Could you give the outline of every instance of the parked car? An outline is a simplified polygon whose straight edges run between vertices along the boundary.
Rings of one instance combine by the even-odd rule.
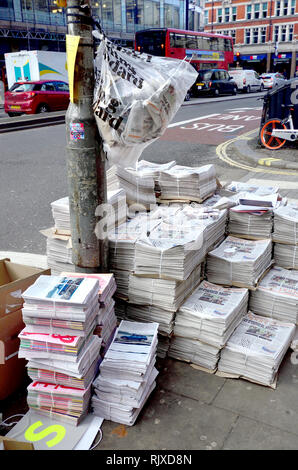
[[[286,81],[285,77],[281,74],[277,72],[278,73],[265,73],[261,75],[264,85],[264,88],[269,89],[273,88],[276,86],[278,86],[284,84]]]
[[[228,71],[230,75],[236,83],[238,91],[247,92],[247,93],[259,91],[263,91],[264,87],[263,81],[261,77],[253,70],[233,69]]]
[[[235,95],[237,92],[237,86],[235,82],[226,70],[220,69],[207,69],[205,70],[200,70],[198,74],[197,79],[193,86],[192,85],[191,91],[193,96],[198,96],[206,94],[217,96],[224,94],[230,94]]]
[[[32,114],[63,110],[67,109],[69,104],[69,87],[66,82],[55,80],[44,80],[42,81],[21,81],[14,84],[4,95],[4,111],[10,116],[15,116],[23,114]]]

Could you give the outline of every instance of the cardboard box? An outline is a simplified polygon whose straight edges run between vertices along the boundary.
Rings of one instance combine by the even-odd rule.
[[[29,286],[33,284],[40,275],[50,274],[50,269],[45,270],[29,266],[13,263],[8,259],[2,259],[0,262],[0,318],[22,308],[23,302],[22,294]]]
[[[4,317],[0,318],[0,401],[6,398],[20,387],[25,376],[26,370],[26,359],[18,359],[18,353],[20,342],[18,335],[25,326],[22,317],[22,310],[18,310],[9,314]]]

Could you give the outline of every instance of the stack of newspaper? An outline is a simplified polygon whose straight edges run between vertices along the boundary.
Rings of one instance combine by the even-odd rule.
[[[115,302],[112,298],[116,291],[116,282],[113,274],[109,273],[100,273],[88,274],[65,272],[61,274],[71,277],[77,277],[92,278],[98,280],[99,284],[98,298],[99,308],[100,306],[96,319],[96,326],[94,332],[96,334],[102,339],[102,346],[106,346],[109,342],[115,330],[117,324],[117,320],[114,309]]]
[[[218,347],[196,340],[190,338],[186,340],[182,337],[174,336],[171,340],[169,349],[168,353],[169,357],[183,361],[190,362],[210,371],[215,371],[219,358],[220,351]]]
[[[107,202],[104,206],[104,212],[106,212],[108,220],[107,227],[108,232],[112,230],[126,220],[126,197],[124,189],[114,189],[107,192]],[[55,233],[69,235],[71,234],[70,220],[69,199],[68,197],[63,197],[51,203],[51,206],[54,223]],[[94,215],[102,215],[100,212]]]
[[[141,305],[127,304],[126,314],[128,319],[135,321],[148,322],[155,322],[159,324],[158,331],[159,333],[170,336],[173,332],[175,312],[166,310],[161,308],[154,305]]]
[[[273,267],[264,277],[260,282],[256,290],[250,294],[250,309],[256,314],[277,319],[278,320],[298,324],[298,271],[285,269],[274,265]]]
[[[200,282],[201,265],[198,265],[186,280],[180,281],[162,279],[148,278],[131,275],[129,277],[129,287],[128,291],[129,303],[141,305],[153,305],[173,312],[177,311],[184,301],[188,296]]]
[[[219,247],[209,253],[207,257],[207,277],[208,281],[218,284],[254,288],[262,275],[271,264],[271,258],[272,244],[271,240],[256,240],[256,241],[237,238],[228,236]]]
[[[290,323],[281,322],[273,319],[259,316],[249,312],[243,319],[229,339],[226,345],[221,352],[221,356],[218,365],[218,371],[228,374],[232,374],[267,386],[272,386],[276,378],[277,372],[282,360],[290,345],[295,332],[295,325]]]
[[[186,338],[196,339],[219,348],[222,348],[233,331],[247,312],[248,296],[248,290],[244,288],[229,288],[216,285],[206,281],[202,281],[200,285],[184,303],[176,313],[174,332],[175,336]]]
[[[140,238],[136,243],[135,248],[135,266],[134,271],[136,275],[141,276],[153,277],[176,280],[186,280],[194,269],[200,264],[204,255],[202,251],[204,231],[204,226],[197,227],[192,230],[187,230],[187,227],[181,229],[173,224],[161,223],[158,227],[151,232],[149,236]]]
[[[282,206],[274,210],[274,222],[273,241],[281,243],[289,244],[294,245],[298,245],[298,204],[290,203],[286,206]]]
[[[58,418],[78,424],[82,416],[86,412],[90,386],[93,379],[100,353],[101,339],[92,334],[94,330],[99,309],[98,297],[99,283],[96,279],[80,277],[56,276],[40,276],[24,293],[23,317],[26,325],[19,335],[20,340],[19,357],[29,360],[28,369],[32,377],[45,384],[52,384],[73,387],[75,383],[79,383],[80,396],[84,396],[81,408],[76,410],[70,406],[72,400],[76,401],[75,392],[70,391],[66,399],[67,405],[63,406],[64,399],[51,393],[51,403],[42,400],[30,392],[29,406],[39,410],[44,414],[54,415]],[[47,381],[43,380],[47,377]]]
[[[127,204],[129,205],[137,203],[144,206],[144,210],[148,209],[150,205],[156,203],[155,188],[154,179],[150,176],[140,176],[135,172],[128,171],[122,167],[114,165],[107,170],[107,185],[108,191],[122,189],[125,191]]]
[[[278,187],[270,186],[262,186],[245,182],[232,181],[232,182],[227,184],[222,190],[228,195],[234,195],[245,192],[256,196],[265,196],[277,194],[279,189]],[[239,204],[239,198],[236,203]]]
[[[30,408],[36,411],[40,414],[44,414],[62,421],[68,422],[71,424],[78,425],[82,419],[88,412],[91,395],[91,383],[87,389],[83,389],[36,381],[35,381],[28,386],[27,402]]]
[[[228,230],[230,234],[242,236],[246,238],[250,238],[254,239],[259,238],[270,238],[272,234],[273,220],[273,211],[268,208],[262,208],[260,209],[255,206],[238,205],[229,209],[229,223]]]
[[[130,168],[126,168],[126,170],[140,177],[150,177],[154,179],[155,187],[155,192],[158,193],[160,192],[159,182],[160,172],[168,170],[176,164],[175,160],[167,163],[161,164],[145,161],[147,160],[141,160],[137,162],[136,169]]]
[[[230,288],[226,288],[203,281],[200,285],[184,303],[176,313],[174,332],[174,337],[171,342],[169,356],[182,360],[188,361],[205,368],[215,370],[219,358],[220,350],[226,343],[228,339],[247,311],[248,295],[248,289]]]
[[[47,237],[46,248],[47,258],[47,262],[48,266],[51,270],[51,275],[60,275],[62,271],[67,270],[75,270],[75,266],[72,261],[72,243],[70,235],[57,233],[55,228],[48,228],[50,229],[41,230],[41,233]]]
[[[175,200],[194,201],[201,202],[209,196],[213,194],[217,188],[216,173],[214,165],[211,164],[200,167],[189,167],[176,165],[166,171],[161,171],[159,178],[159,185],[161,192],[160,201],[171,200]]]
[[[117,329],[113,340],[100,366],[98,377],[93,381],[94,394],[92,397],[92,406],[94,414],[108,420],[128,425],[133,425],[150,394],[156,385],[156,378],[158,373],[155,367],[158,323],[142,323],[122,321]]]
[[[274,247],[274,258],[277,265],[285,268],[294,269],[298,269],[298,205],[294,203],[291,203],[284,207],[280,207],[274,211],[274,222],[273,241],[275,242]]]

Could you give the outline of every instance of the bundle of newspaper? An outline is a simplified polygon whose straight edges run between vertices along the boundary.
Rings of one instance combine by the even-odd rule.
[[[204,230],[204,226],[191,227],[174,225],[172,220],[171,223],[162,222],[156,228],[152,230],[149,236],[139,238],[135,245],[135,266],[134,271],[137,276],[143,276],[152,277],[182,281],[187,279],[191,273],[201,262],[204,256],[202,252]]]
[[[50,416],[62,421],[65,421],[75,425],[78,425],[88,412],[91,395],[91,385],[86,389],[82,389],[53,384],[45,382],[34,381],[27,388],[27,402],[30,408],[42,414]]]
[[[161,164],[151,162],[144,160],[139,160],[136,165],[136,169],[127,167],[126,170],[140,177],[150,177],[154,179],[155,187],[155,193],[160,192],[159,181],[160,173],[169,169],[176,165],[176,161],[171,161],[167,163]]]
[[[179,360],[192,363],[210,371],[214,372],[216,368],[219,358],[220,350],[219,348],[201,341],[189,338],[185,338],[174,336],[171,340],[169,349],[168,354],[169,357]]]
[[[176,313],[174,331],[174,335],[183,338],[195,339],[214,346],[218,348],[222,348],[233,331],[247,312],[248,298],[248,290],[243,288],[227,288],[205,281],[203,281],[188,298]]]
[[[209,253],[207,257],[207,277],[208,281],[218,284],[227,285],[232,285],[242,287],[254,288],[262,275],[271,264],[271,258],[272,244],[271,240],[249,240],[228,236],[219,247]]]
[[[298,271],[285,269],[278,266],[273,266],[260,282],[256,290],[250,294],[250,309],[256,314],[276,319],[282,321],[298,324]]]
[[[270,238],[272,234],[273,220],[273,211],[268,208],[262,208],[260,209],[255,206],[238,205],[229,209],[229,221],[228,230],[230,234],[241,236],[249,239],[264,238]]]
[[[282,206],[274,210],[274,220],[273,241],[288,244],[294,245],[298,245],[298,205],[294,203],[290,203],[286,206]]]
[[[150,176],[139,175],[135,172],[128,171],[122,167],[114,165],[107,170],[107,187],[108,191],[112,191],[121,189],[125,191],[127,205],[136,204],[134,203],[144,206],[144,210],[150,208],[150,204],[156,204],[155,187],[154,179]]]
[[[233,181],[225,185],[222,192],[229,196],[238,194],[243,192],[248,193],[252,196],[264,196],[273,195],[278,193],[279,189],[278,187],[270,186],[263,186],[255,184],[244,182]],[[239,198],[235,200],[237,200],[237,204],[239,204]]]
[[[168,170],[161,172],[158,180],[161,193],[160,200],[161,202],[167,200],[178,200],[202,202],[206,198],[214,193],[217,187],[216,172],[214,165],[211,164],[200,167],[191,167],[176,165]]]
[[[276,265],[285,268],[298,270],[298,245],[289,244],[281,243],[274,243],[274,258]]]
[[[105,346],[109,341],[114,332],[117,325],[117,321],[114,309],[115,302],[112,297],[115,293],[117,288],[114,275],[110,273],[100,273],[88,274],[65,272],[62,274],[73,278],[79,277],[97,279],[99,284],[98,297],[98,302],[100,307],[96,319],[96,326],[94,332],[96,334],[102,339],[102,346]]]
[[[221,352],[221,356],[218,365],[218,371],[235,376],[235,375],[267,386],[272,386],[276,378],[277,372],[282,360],[290,345],[295,332],[295,325],[290,323],[282,322],[273,319],[255,315],[250,311],[236,329]]]
[[[186,280],[180,281],[162,279],[141,277],[130,274],[129,279],[129,286],[128,293],[129,303],[141,305],[153,305],[173,312],[177,311],[184,301],[188,296],[200,282],[201,265],[198,265]]]
[[[201,255],[203,259],[209,251],[223,239],[225,235],[228,211],[225,209],[216,209],[194,203],[184,206],[182,213],[178,213],[178,215],[175,219],[175,224],[179,223],[188,227],[189,226],[197,230],[201,227],[204,227],[203,242]]]
[[[126,195],[124,190],[120,188],[116,188],[110,191],[107,191],[107,202],[104,206],[104,211],[108,220],[107,227],[108,232],[112,230],[126,220],[127,211],[126,204]],[[51,203],[52,217],[53,215],[55,232],[61,234],[70,235],[71,231],[70,220],[69,197],[63,197]],[[100,212],[94,215],[102,215]]]
[[[81,384],[78,388],[81,394],[86,392],[86,398],[95,373],[100,354],[101,340],[92,334],[96,323],[96,319],[99,309],[98,298],[99,282],[95,279],[87,279],[82,277],[52,276],[40,276],[23,294],[24,301],[23,312],[24,320],[26,325],[19,335],[20,340],[19,357],[30,360],[27,367],[33,377],[38,377],[43,383],[42,377],[48,377],[44,383],[76,388],[75,383]],[[84,399],[84,405],[80,412],[70,408],[65,409],[59,397],[52,396],[52,404],[44,406],[31,396],[32,400],[28,400],[28,406],[38,410],[44,414],[51,414],[77,425],[85,411],[87,399]]]
[[[127,304],[126,315],[129,320],[151,323],[149,322],[155,322],[159,324],[158,332],[170,336],[173,332],[175,312],[166,310],[160,307],[153,305],[141,305]]]
[[[130,426],[134,424],[141,410],[153,389],[156,387],[156,378],[158,373],[154,366],[156,359],[157,335],[158,323],[140,323],[136,322],[122,321],[117,329],[113,340],[100,366],[99,375],[93,382],[94,394],[91,402],[94,414],[103,418]]]

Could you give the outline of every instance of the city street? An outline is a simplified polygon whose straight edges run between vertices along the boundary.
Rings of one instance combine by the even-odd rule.
[[[1,155],[0,192],[1,200],[8,203],[1,205],[1,216],[7,223],[1,226],[0,233],[1,246],[3,250],[45,254],[46,240],[38,231],[53,225],[50,202],[67,195],[67,182],[65,148],[66,144],[65,124],[1,134]],[[202,99],[198,105],[193,100],[182,106],[163,137],[146,148],[141,158],[160,163],[175,159],[177,163],[182,165],[197,166],[209,163],[215,164],[219,180],[238,179],[247,173],[240,169],[231,167],[219,159],[216,153],[216,148],[219,144],[259,127],[262,102],[252,95],[248,97],[244,96],[236,100],[230,97]]]
[[[195,366],[169,358],[156,361],[159,372],[156,388],[146,403],[135,426],[127,427],[108,420],[103,421],[102,430],[103,436],[97,450],[157,449],[162,450],[277,449],[297,449],[297,365],[291,359],[289,350],[281,366],[276,390],[243,380],[229,379],[201,371]],[[222,184],[235,179],[259,184],[278,185],[281,195],[297,199],[297,149],[292,147],[273,152],[256,147],[262,104],[257,96],[244,96],[239,99],[208,99],[184,103],[163,136],[146,149],[141,158],[151,161],[161,163],[175,159],[178,164],[198,166],[212,162],[215,166],[219,180]],[[65,124],[56,126],[12,132],[0,136],[1,144],[0,171],[1,218],[7,222],[0,226],[1,250],[41,254],[46,255],[46,240],[38,231],[53,225],[50,202],[67,195],[65,144]],[[28,411],[25,388],[9,400],[0,411],[5,417]]]

